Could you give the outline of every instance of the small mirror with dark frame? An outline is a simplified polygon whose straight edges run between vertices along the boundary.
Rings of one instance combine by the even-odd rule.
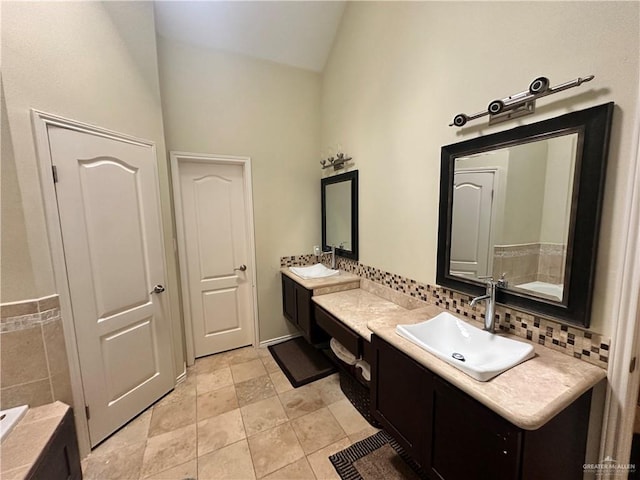
[[[358,171],[356,170],[321,179],[322,229],[322,250],[326,251],[335,246],[336,255],[358,261]]]
[[[496,299],[499,303],[589,327],[598,239],[613,103],[602,105],[532,124],[442,147],[438,244],[437,284],[475,296],[483,294],[487,277],[504,280],[504,287],[498,289]]]

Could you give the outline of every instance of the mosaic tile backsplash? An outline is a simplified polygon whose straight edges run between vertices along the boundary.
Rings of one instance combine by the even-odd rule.
[[[603,368],[608,368],[610,340],[597,333],[565,325],[555,320],[496,304],[496,323],[501,330],[521,337]],[[341,269],[403,293],[473,319],[484,319],[485,305],[469,306],[471,296],[438,286],[432,286],[395,274],[348,259],[337,257],[337,267]],[[282,257],[280,261],[281,267],[310,265],[318,262],[318,258],[313,254]],[[328,265],[330,255],[321,255],[320,261]]]

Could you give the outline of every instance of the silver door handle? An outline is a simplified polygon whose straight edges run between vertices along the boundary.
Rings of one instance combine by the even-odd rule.
[[[158,284],[153,287],[153,290],[149,293],[151,294],[155,293],[157,294],[161,293],[165,291],[165,287],[162,285]]]
[[[233,269],[235,271],[237,271],[238,270],[243,272],[247,270],[247,266],[243,264],[238,267]]]

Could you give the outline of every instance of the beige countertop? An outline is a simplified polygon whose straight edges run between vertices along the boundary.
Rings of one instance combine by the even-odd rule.
[[[304,279],[291,272],[288,267],[282,267],[280,270],[283,274],[291,278],[306,289],[313,291],[313,295],[322,295],[339,291],[351,289],[358,289],[360,285],[360,277],[354,274],[342,271],[337,275],[315,279]]]
[[[372,332],[408,355],[431,371],[471,396],[518,427],[528,430],[538,429],[587,391],[607,376],[606,372],[598,367],[518,337],[506,335],[520,341],[534,344],[535,357],[485,382],[479,382],[395,333],[395,325],[418,323],[433,317],[444,310],[433,305],[416,308],[405,308],[363,289],[356,289],[314,297],[313,301],[322,307],[364,338],[370,340]],[[458,316],[481,329],[483,324]]]
[[[1,478],[6,479],[24,479],[58,427],[69,407],[61,402],[56,402],[42,406],[29,409],[25,415],[5,439],[2,443],[0,450]]]
[[[506,335],[517,340],[533,344],[536,352],[535,357],[506,371],[486,382],[477,381],[397,334],[394,327],[399,324],[412,324],[427,320],[443,310],[434,306],[430,306],[396,314],[381,316],[367,324],[372,332],[408,355],[431,371],[457,387],[515,425],[526,430],[534,430],[540,428],[584,393],[593,387],[606,377],[606,372],[598,367],[518,337]],[[481,323],[462,319],[481,328]]]
[[[373,319],[386,315],[407,312],[408,310],[394,303],[362,289],[355,289],[334,293],[311,297],[313,301],[333,315],[365,339],[371,341],[371,332],[366,324]]]

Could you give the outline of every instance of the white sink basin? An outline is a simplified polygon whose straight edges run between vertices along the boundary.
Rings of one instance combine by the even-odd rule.
[[[397,325],[396,332],[400,335],[472,377],[480,381],[487,381],[505,371],[535,356],[533,345],[510,339],[484,331],[469,324],[448,313],[443,312],[429,320],[417,324],[407,325]]]
[[[290,271],[300,277],[304,279],[322,278],[337,275],[339,274],[339,270],[335,270],[328,268],[320,263],[311,266],[299,267],[289,267]]]

